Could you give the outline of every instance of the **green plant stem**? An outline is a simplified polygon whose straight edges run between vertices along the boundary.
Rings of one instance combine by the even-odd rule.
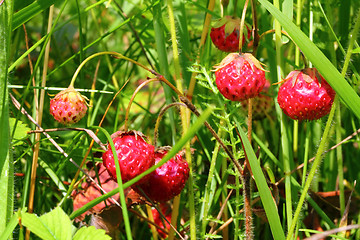
[[[249,0],[246,0],[244,4],[244,6],[241,19],[240,24],[239,41],[239,52],[241,52],[243,39],[244,28],[245,24],[245,19],[247,7],[248,6]]]
[[[72,78],[69,86],[75,87],[74,86],[74,84],[77,77],[80,72],[80,71],[85,64],[92,59],[98,56],[105,55],[113,55],[117,57],[118,58],[126,60],[131,62],[137,65],[150,72],[151,73],[155,72],[151,70],[145,66],[119,53],[110,51],[105,51],[103,52],[99,52],[92,55],[88,57],[79,65]]]
[[[325,128],[319,147],[316,154],[315,159],[309,173],[305,183],[305,185],[303,189],[296,209],[288,232],[287,239],[288,240],[292,239],[292,236],[294,231],[297,224],[297,221],[300,215],[301,210],[312,181],[315,175],[317,169],[320,164],[323,153],[324,152],[328,136],[328,134],[330,130],[336,107],[338,103],[338,97],[336,94],[335,100],[331,109]]]
[[[205,235],[206,229],[206,227],[208,223],[208,212],[211,206],[212,200],[215,193],[215,186],[214,186],[216,182],[214,177],[216,168],[216,163],[220,146],[219,142],[216,142],[212,155],[207,181],[205,185],[205,189],[203,205],[202,210],[203,208],[203,213],[200,217],[200,219],[204,219],[202,221],[202,235]],[[222,134],[221,127],[219,127],[217,135],[221,138]],[[224,122],[222,119],[220,122],[220,126],[224,126]]]
[[[304,165],[303,170],[302,182],[302,186],[303,188],[306,180],[307,171],[308,167],[308,161],[309,145],[311,136],[310,135],[311,133],[310,128],[310,124],[306,124],[306,134],[304,155],[304,159],[303,161]]]
[[[181,71],[179,57],[179,53],[178,49],[176,32],[175,23],[174,13],[172,0],[167,0],[170,29],[171,40],[172,42],[173,57],[175,72],[175,76],[176,86],[178,90],[181,94],[183,93]],[[185,151],[186,161],[188,162],[190,171],[189,172],[188,186],[189,200],[190,222],[190,239],[195,240],[196,238],[196,219],[195,206],[193,181],[193,176],[192,171],[193,173],[192,158],[190,148],[190,141],[185,144],[186,153]],[[181,107],[180,111],[183,133],[185,133],[189,126],[190,118],[190,111],[185,108]]]
[[[281,112],[281,120],[280,124],[281,132],[282,154],[282,160],[284,168],[285,173],[289,172],[291,171],[290,162],[290,156],[289,137],[287,131],[287,127],[286,116]],[[275,39],[276,51],[277,67],[277,71],[278,83],[282,80],[283,73],[282,68],[282,53],[281,46],[282,48],[281,34],[281,26],[279,22],[275,19]],[[285,182],[286,212],[288,230],[292,222],[292,201],[291,180],[291,176],[286,174],[285,178]],[[279,0],[274,0],[274,6],[278,9],[280,9],[280,5]]]
[[[345,210],[345,201],[344,186],[343,179],[344,181],[343,166],[342,147],[341,145],[337,148],[336,152],[338,168],[338,178],[340,194],[339,193],[340,203],[340,210],[342,216]],[[358,33],[360,26],[360,12],[358,12],[357,17],[354,28],[352,32],[349,44],[347,53],[345,57],[344,65],[341,73],[344,78],[345,76],[351,59],[352,51],[355,41],[357,38]],[[341,114],[340,103],[337,104],[336,123],[336,142],[340,142],[342,138],[341,135]]]

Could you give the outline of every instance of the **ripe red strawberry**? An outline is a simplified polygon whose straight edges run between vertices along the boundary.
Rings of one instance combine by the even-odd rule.
[[[273,98],[269,95],[269,91],[268,91],[271,84],[267,79],[266,82],[262,91],[257,97],[253,98],[252,105],[252,118],[255,120],[260,120],[265,118],[271,115],[271,114],[274,110],[274,103]],[[241,102],[241,105],[245,112],[249,111],[248,110],[248,102],[249,101],[245,100]]]
[[[266,83],[265,72],[260,63],[254,56],[248,53],[231,53],[223,59],[219,66],[216,66],[215,74],[216,78],[216,83],[217,87],[222,95],[226,98],[232,101],[240,101],[255,97],[260,93]]]
[[[159,206],[160,210],[167,220],[163,219],[159,212],[158,213],[157,209],[152,209],[153,219],[154,217],[154,223],[168,231],[170,230],[170,224],[167,222],[171,222],[171,216],[172,214],[171,209],[169,205],[165,203],[160,203]],[[157,229],[158,234],[163,238],[167,238],[167,234],[162,230],[158,228]],[[165,222],[165,227],[164,225]]]
[[[54,116],[55,120],[65,125],[70,125],[75,123],[81,120],[85,115],[87,111],[87,104],[85,98],[79,93],[71,86],[70,87],[58,93],[50,102],[50,113]]]
[[[284,82],[279,89],[278,96],[278,103],[286,115],[295,120],[313,120],[321,118],[329,113],[336,94],[335,92],[331,87],[315,68],[307,68],[300,71],[293,71],[289,73]]]
[[[151,200],[159,202],[164,202],[169,200],[178,195],[182,191],[189,176],[189,170],[188,163],[184,160],[180,154],[178,154],[173,158],[168,161],[163,165],[150,174],[148,181],[141,184],[139,186],[143,191]],[[155,152],[155,165],[167,154],[167,150],[159,150]],[[141,195],[141,191],[134,186],[134,190],[139,192]]]
[[[154,165],[155,160],[154,157],[154,146],[148,143],[143,139],[145,138],[143,134],[138,132],[132,131],[127,132],[117,132],[112,135],[112,137],[115,147],[119,163],[121,173],[122,181],[126,182],[132,179],[148,169],[149,168]],[[114,159],[110,145],[108,143],[108,149],[102,156],[103,162],[108,171],[113,178],[117,180],[116,173],[116,169]],[[148,175],[135,184],[137,184],[145,181],[149,176]]]
[[[216,22],[211,29],[210,36],[215,46],[220,50],[226,52],[235,52],[239,51],[239,41],[240,23],[240,19],[229,16],[225,16]],[[247,39],[245,38],[250,39],[251,33],[249,27],[245,24],[246,28],[244,31],[242,45],[243,47]],[[247,38],[245,33],[247,32]]]

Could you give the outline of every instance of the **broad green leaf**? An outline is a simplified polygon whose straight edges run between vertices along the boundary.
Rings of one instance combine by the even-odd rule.
[[[250,143],[247,138],[246,135],[242,129],[242,127],[235,119],[237,127],[239,131],[244,149],[245,152],[250,164],[252,172],[254,176],[256,185],[259,191],[261,201],[265,210],[266,214],[274,239],[281,240],[285,239],[284,232],[282,228],[277,207],[271,193],[260,165]]]
[[[71,240],[72,226],[71,222],[69,218],[63,210],[59,207],[50,212],[45,214],[38,218],[35,214],[25,213],[22,216],[22,224],[25,226],[33,233],[45,240]]]
[[[350,110],[360,119],[360,98],[345,79],[333,65],[330,61],[312,41],[286,16],[282,13],[272,4],[266,0],[258,0],[280,23],[281,25],[304,54],[314,65],[340,97]]]
[[[107,235],[106,234],[105,230],[99,229],[97,229],[93,226],[89,226],[91,227],[83,227],[79,229],[76,233],[73,238],[73,240],[111,240],[111,237]]]
[[[12,30],[14,30],[21,26],[21,25],[25,23],[35,16],[39,14],[43,11],[48,8],[52,5],[59,1],[60,0],[39,0],[35,1],[31,4],[17,12],[14,15],[12,23]]]
[[[16,127],[14,135],[12,140],[13,146],[17,146],[22,144],[23,142],[18,140],[24,140],[28,137],[28,133],[31,129],[25,124],[21,121],[19,120],[16,125]],[[10,129],[10,133],[12,133],[16,122],[16,120],[15,118],[11,118],[9,119]]]
[[[11,218],[13,214],[13,198],[14,194],[13,173],[13,161],[10,149],[11,145],[9,127],[9,102],[7,82],[8,82],[8,77],[7,72],[8,72],[11,31],[11,22],[13,10],[13,0],[2,1],[0,8],[0,143],[1,141],[0,148],[0,233],[4,232],[5,229],[8,222]]]

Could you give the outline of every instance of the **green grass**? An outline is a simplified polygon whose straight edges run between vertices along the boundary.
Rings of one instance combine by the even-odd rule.
[[[176,230],[190,239],[287,239],[304,238],[316,233],[359,223],[359,186],[353,182],[360,178],[360,137],[356,133],[360,127],[359,69],[360,63],[359,51],[360,1],[327,1],[311,0],[255,1],[256,16],[252,15],[250,1],[244,20],[250,25],[256,17],[261,38],[255,56],[265,65],[267,78],[272,84],[280,81],[292,70],[298,70],[310,65],[317,68],[338,95],[330,115],[314,122],[295,122],[283,114],[276,101],[279,85],[270,85],[269,93],[275,104],[267,117],[253,121],[251,144],[246,136],[247,128],[247,110],[242,109],[241,103],[227,101],[216,88],[213,66],[221,61],[227,54],[216,49],[209,38],[206,16],[211,13],[213,22],[223,14],[241,17],[245,0],[229,0],[229,5],[221,8],[220,1],[190,0],[160,1],[156,0],[112,1],[12,1],[5,0],[0,7],[0,239],[27,239],[26,231],[17,220],[31,208],[37,216],[50,216],[51,210],[59,205],[72,221],[96,205],[120,193],[119,204],[123,217],[112,233],[115,239],[155,239],[150,228],[145,204],[126,207],[128,199],[123,190],[154,170],[157,166],[127,183],[122,183],[118,175],[119,187],[106,192],[99,191],[99,196],[75,211],[71,195],[73,188],[80,190],[90,163],[100,162],[103,149],[84,131],[64,130],[49,114],[49,101],[59,88],[67,88],[72,80],[75,87],[89,99],[91,106],[85,118],[73,126],[97,131],[99,141],[106,145],[113,132],[127,128],[145,133],[150,143],[154,143],[154,127],[162,107],[182,100],[188,93],[194,106],[191,111],[184,107],[170,108],[165,112],[158,129],[157,147],[168,145],[174,147],[159,165],[163,164],[182,149],[191,168],[190,179],[178,199],[169,202],[179,213],[174,221]],[[41,128],[56,130],[48,132],[52,139],[27,131],[36,129],[36,125],[11,102],[10,92],[33,119],[42,115]],[[138,92],[130,109],[126,123],[126,110],[136,88],[148,78],[157,78],[164,81],[152,81]],[[332,233],[334,239],[357,239],[360,232],[356,227],[347,233]],[[248,179],[241,171],[247,156],[254,176]],[[251,220],[246,220],[244,205],[252,204]],[[49,27],[50,7],[53,3],[54,12]],[[14,118],[15,128],[10,130],[9,118]],[[50,52],[46,51],[46,44],[50,42]],[[174,239],[174,233],[170,233],[169,239]],[[25,215],[31,220],[35,216]],[[182,238],[175,233],[176,240]],[[207,9],[214,3],[214,9]],[[84,221],[90,223],[89,216]]]

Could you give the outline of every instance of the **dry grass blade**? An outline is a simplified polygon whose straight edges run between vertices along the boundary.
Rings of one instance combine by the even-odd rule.
[[[329,235],[344,231],[346,231],[354,229],[359,229],[360,227],[360,225],[358,224],[356,225],[349,225],[345,227],[342,227],[326,231],[322,232],[324,233],[319,233],[315,234],[308,238],[304,239],[305,240],[319,240],[329,236]]]

